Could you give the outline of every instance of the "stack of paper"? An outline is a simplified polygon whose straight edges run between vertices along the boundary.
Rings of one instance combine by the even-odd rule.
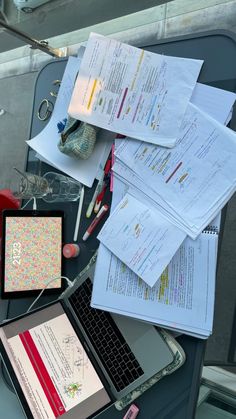
[[[154,146],[149,154],[146,150],[153,146],[133,140],[123,140],[121,143],[116,139],[116,159],[114,167],[114,184],[112,212],[110,220],[101,232],[99,236],[105,245],[100,244],[93,291],[92,306],[98,308],[133,317],[174,330],[202,338],[207,338],[212,332],[214,309],[215,279],[219,221],[219,215],[213,220],[212,225],[196,238],[197,232],[182,225],[189,217],[189,212],[183,212],[181,217],[176,218],[176,211],[171,210],[170,202],[164,207],[166,194],[163,193],[161,201],[159,193],[165,182],[159,183],[155,190],[154,181],[162,171],[154,170],[155,174],[142,179],[141,170],[146,167],[150,170],[157,160],[157,154],[162,152],[162,164],[164,164],[164,154],[171,151]],[[105,233],[122,202],[126,199],[128,193],[146,205],[149,209],[156,210],[156,215],[162,213],[171,223],[192,235],[196,239],[186,238],[161,274],[158,281],[152,286],[153,275],[144,278],[143,271],[138,272],[130,263],[129,252],[124,255],[118,254],[119,247],[123,243],[116,235],[119,246],[111,247],[107,240]],[[200,146],[198,145],[188,157],[194,161],[194,156],[202,158],[209,153],[204,166],[198,166],[199,174],[204,192],[204,183],[201,176],[212,167],[209,162],[214,158],[215,174],[221,173],[214,187],[208,189],[203,202],[195,193],[196,205],[194,214],[198,215],[207,206],[205,201],[208,196],[208,208],[211,203],[215,203],[215,211],[210,212],[210,218],[219,210],[235,188],[235,174],[232,179],[233,157],[235,153],[235,134],[194,107],[194,111],[199,113],[202,124],[205,118],[208,130],[204,126],[202,132],[206,134]],[[219,119],[223,123],[227,122],[235,98],[233,94],[206,86],[198,85],[192,100],[198,102],[198,106],[205,107],[205,111]],[[232,156],[228,154],[229,162],[232,157],[230,172],[227,165],[220,164],[220,159],[225,156],[230,147]],[[217,136],[219,132],[223,135],[221,147],[215,147],[212,155],[212,143],[217,143]],[[178,193],[174,208],[178,208],[185,190],[177,189]],[[174,243],[168,238],[167,252],[170,258]],[[199,135],[190,136],[184,135],[185,145],[189,137],[198,141]],[[203,229],[208,221],[206,220],[199,225],[199,229]],[[178,145],[170,152],[178,154]],[[188,186],[191,193],[194,182]],[[198,120],[196,117],[194,128],[196,129]],[[212,197],[218,193],[218,201]],[[193,141],[189,141],[188,145],[193,147]],[[225,188],[226,184],[231,184],[231,188]],[[133,242],[129,245],[134,250]],[[186,144],[185,148],[187,154],[188,148]],[[186,128],[185,133],[190,133]],[[141,217],[140,224],[144,221]],[[207,182],[208,188],[211,183]],[[188,128],[193,126],[188,124]],[[137,212],[137,202],[135,206]]]
[[[186,238],[168,265],[163,271],[158,280],[152,287],[142,280],[139,276],[102,244],[100,244],[95,274],[92,301],[92,307],[140,319],[157,325],[202,338],[206,338],[211,334],[213,321],[214,307],[215,279],[219,221],[220,217],[216,216],[209,230],[204,232],[195,240]],[[114,181],[114,189],[112,203],[112,210],[131,189],[115,176]],[[138,198],[142,201],[142,195]],[[151,274],[150,283],[153,279]]]
[[[100,245],[95,277],[92,302],[92,306],[133,317],[195,336],[202,338],[208,337],[212,331],[214,308],[215,276],[217,251],[219,220],[219,214],[213,221],[211,227],[200,234],[196,240],[186,238],[154,286],[150,288],[152,275],[148,286],[147,277],[145,283],[137,273],[132,270],[104,245]],[[125,183],[115,173],[113,199],[113,208],[117,206],[127,193],[131,194],[141,201],[148,203],[148,207],[152,209],[154,204],[152,184],[144,186],[142,180],[131,171],[127,166],[123,165],[123,170],[127,174]],[[225,100],[218,117],[222,122],[226,122],[235,97],[225,92],[228,97],[229,101]],[[204,85],[205,93],[212,95],[212,100],[208,100],[208,113],[214,114],[218,101],[214,101],[213,95],[225,93]],[[116,166],[123,163],[115,161]],[[206,104],[203,94],[202,99]]]
[[[232,105],[235,99],[235,94],[210,87],[197,84],[195,90],[184,115],[175,147],[168,149],[145,141],[129,138],[116,142],[115,153],[113,198],[111,215],[105,224],[98,237],[101,241],[96,268],[92,301],[93,307],[133,317],[202,338],[208,337],[212,331],[214,307],[215,279],[218,237],[218,228],[206,228],[214,217],[218,224],[220,211],[236,189],[236,134],[223,125],[229,122]]]
[[[181,134],[175,148],[168,150],[161,147],[138,141],[123,140],[116,153],[117,162],[114,166],[114,171],[126,181],[130,182],[130,175],[137,179],[134,183],[139,182],[140,187],[155,203],[161,212],[173,223],[183,230],[192,238],[196,238],[200,233],[222,208],[234,192],[236,185],[236,134],[201,111],[191,103],[186,112],[181,128]]]
[[[236,189],[236,134],[224,125],[228,122],[235,98],[234,94],[196,83],[203,62],[199,60],[163,56],[139,49],[96,34],[91,34],[81,62],[72,95],[72,85],[76,76],[76,68],[73,68],[73,75],[64,79],[57,102],[57,111],[65,99],[70,115],[80,120],[126,136],[121,142],[116,141],[112,211],[98,237],[101,242],[95,274],[92,303],[94,307],[133,317],[206,339],[212,331],[218,232],[214,230],[203,230],[217,215]],[[50,153],[50,161],[59,169],[61,159],[50,143],[49,138],[54,133],[48,128],[40,148],[38,138],[29,143],[44,157]],[[102,139],[96,144],[95,170],[91,159],[92,178],[98,169],[97,165],[106,154]],[[75,177],[70,160],[66,169]],[[92,184],[88,172],[83,183]]]

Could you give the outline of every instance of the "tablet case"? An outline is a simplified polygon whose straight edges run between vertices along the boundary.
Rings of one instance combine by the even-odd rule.
[[[3,211],[2,239],[1,248],[1,298],[3,299],[24,297],[37,295],[40,290],[45,289],[47,293],[54,294],[61,292],[64,287],[64,282],[61,278],[62,274],[62,253],[64,212],[59,210],[15,210],[9,209]],[[59,281],[54,287],[53,281]]]
[[[128,406],[131,403],[149,389],[160,380],[166,376],[172,374],[184,364],[186,358],[184,350],[182,348],[173,336],[168,332],[163,329],[158,329],[159,333],[160,333],[172,352],[174,357],[173,362],[145,382],[120,400],[114,403],[116,409],[121,410]]]

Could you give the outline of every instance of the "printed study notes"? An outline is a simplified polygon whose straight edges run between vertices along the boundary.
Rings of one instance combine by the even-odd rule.
[[[156,283],[160,275],[175,253],[187,235],[172,224],[156,210],[153,210],[150,205],[146,205],[142,202],[131,195],[127,193],[111,214],[98,236],[98,239],[138,275],[148,284],[152,286]]]
[[[212,332],[214,306],[216,255],[216,251],[219,235],[205,232],[201,234],[197,240],[185,239],[175,255],[154,286],[150,287],[124,263],[119,259],[104,246],[100,244],[95,274],[92,299],[92,306],[99,309],[136,318],[163,327],[202,338],[207,338]]]
[[[100,244],[97,260],[92,297],[92,306],[101,309],[147,321],[157,325],[202,338],[206,338],[211,334],[212,330],[214,307],[215,278],[218,238],[219,214],[211,226],[195,240],[186,238],[152,287],[145,282],[131,269],[104,245]],[[115,176],[114,181],[114,189],[112,201],[112,210],[128,193],[134,193],[130,188]],[[142,201],[142,196],[137,193],[137,197]]]
[[[179,128],[185,111],[196,83],[203,61],[161,55],[149,52],[91,32],[84,54],[69,107],[69,114],[75,118],[127,136],[167,147],[173,147],[176,142]]]
[[[147,193],[153,192],[150,197],[155,200],[162,212],[174,223],[182,228],[191,238],[196,238],[207,225],[219,212],[235,191],[236,185],[236,136],[235,132],[224,126],[203,112],[193,104],[189,104],[182,123],[179,137],[176,145],[172,150],[137,140],[124,139],[115,153],[118,160],[130,169],[141,181]],[[121,167],[117,170],[116,162],[113,170],[125,178],[125,174]]]
[[[220,220],[219,213],[206,230],[200,234],[196,240],[186,238],[174,256],[166,267],[153,287],[148,286],[140,277],[104,245],[100,244],[93,287],[92,306],[104,310],[137,318],[164,327],[201,338],[207,338],[212,332],[214,308],[215,280],[217,253],[218,235]],[[123,163],[122,171],[114,171],[112,207],[112,212],[127,192],[147,204],[154,205],[158,189],[153,190],[151,177],[145,185],[138,172],[136,173]],[[202,90],[199,84],[197,99],[200,107],[203,101],[209,114],[215,114],[222,122],[226,122],[236,95],[225,91],[228,101],[218,103],[216,99],[218,94],[223,95],[223,91],[206,86]],[[131,140],[128,144],[131,149],[133,144],[141,146],[140,141]],[[118,159],[116,155],[114,168],[122,165],[122,161]],[[115,150],[119,150],[123,141],[117,139]],[[125,176],[117,176],[117,172]],[[205,95],[209,97],[205,102]],[[226,136],[223,141],[228,141]],[[163,213],[168,214],[167,209]]]
[[[236,148],[235,133],[222,125],[227,121],[235,98],[233,94],[197,84],[194,95],[183,120],[183,131],[174,149],[168,149],[134,139],[115,140],[115,154],[112,207],[110,218],[104,228],[113,233],[116,240],[101,235],[93,289],[92,306],[101,309],[147,321],[160,326],[201,338],[207,338],[212,332],[214,308],[215,284],[218,239],[219,215],[213,221],[214,226],[201,231],[219,211],[235,190],[235,170],[234,165]],[[127,193],[138,201],[130,209],[137,214],[139,204],[143,203],[154,211],[157,220],[160,213],[181,230],[193,235],[194,240],[187,236],[172,258],[169,253],[169,262],[161,273],[157,281],[152,284],[152,275],[149,270],[150,278],[144,278],[131,262],[130,253],[136,250],[132,236],[126,237],[131,230],[127,227],[129,216],[121,217],[117,224],[117,210],[127,197]],[[183,163],[189,168],[189,173],[178,173]],[[167,238],[166,254],[173,243]],[[165,187],[173,180],[167,194]],[[184,161],[178,168],[178,158]],[[137,218],[131,218],[135,228]],[[124,233],[119,223],[123,220]],[[221,123],[207,115],[209,114],[218,119]],[[196,107],[196,102],[205,112]],[[145,216],[139,219],[145,222]],[[124,242],[127,248],[121,248]],[[153,228],[149,237],[155,232]],[[223,98],[227,99],[223,101],[216,99]]]

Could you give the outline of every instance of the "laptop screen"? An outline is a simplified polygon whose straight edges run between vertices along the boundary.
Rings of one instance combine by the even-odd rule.
[[[1,331],[2,342],[24,395],[33,417],[38,419],[64,417],[74,419],[83,419],[87,418],[108,404],[111,400],[94,366],[82,341],[78,336],[64,309],[60,303],[56,303],[36,312],[2,326]]]

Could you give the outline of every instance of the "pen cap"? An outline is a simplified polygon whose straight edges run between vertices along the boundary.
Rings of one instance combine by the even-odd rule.
[[[67,258],[73,258],[78,256],[80,252],[80,248],[77,244],[71,243],[69,244],[65,244],[63,248],[63,256]]]

